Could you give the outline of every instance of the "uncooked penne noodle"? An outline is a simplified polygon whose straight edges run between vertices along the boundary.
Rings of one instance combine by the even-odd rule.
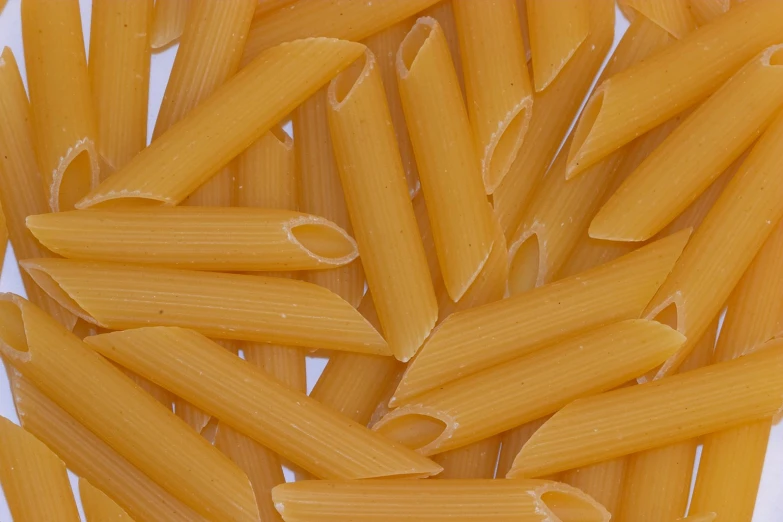
[[[376,331],[356,310],[333,293],[316,285],[285,278],[205,272],[57,259],[26,260],[23,265],[30,275],[63,305],[80,317],[99,326],[115,330],[153,325],[192,328],[213,338],[252,341],[319,348],[355,351],[380,355],[391,355],[388,346]]]
[[[76,0],[28,0],[22,4],[22,32],[38,169],[43,178],[48,203],[52,211],[73,209],[75,203],[99,182],[100,165],[96,148],[97,130],[83,40],[79,5]]]
[[[783,104],[783,45],[776,45],[768,48],[739,71],[688,117],[623,183],[601,209],[591,223],[589,232],[592,237],[621,241],[643,241],[653,236],[697,198],[765,129]]]
[[[274,126],[263,135],[239,156],[237,162],[237,173],[235,187],[235,205],[242,207],[255,207],[271,209],[298,210],[297,166],[293,140],[280,126]]]
[[[546,89],[586,39],[590,29],[589,0],[560,0],[553,2],[546,0],[527,0],[526,5],[534,83],[536,92]]]
[[[132,518],[116,503],[108,496],[100,490],[91,484],[85,478],[80,478],[78,482],[80,498],[87,522],[107,522],[118,521],[133,522]]]
[[[431,331],[437,318],[437,302],[415,218],[404,181],[404,174],[378,69],[373,53],[368,52],[331,82],[328,93],[329,109],[328,115],[335,156],[362,263],[386,340],[396,358],[404,362],[413,356]],[[355,140],[355,136],[363,136],[361,143]]]
[[[365,39],[364,43],[376,58],[378,68],[381,74],[388,106],[397,140],[411,199],[420,189],[418,170],[404,113],[397,79],[398,71],[398,63],[397,56],[400,45],[413,24],[413,20],[407,18]]]
[[[508,173],[493,194],[493,202],[495,213],[508,239],[517,230],[534,189],[545,174],[557,152],[612,44],[615,24],[615,4],[610,0],[591,0],[590,4],[590,33],[584,45],[580,46],[553,82],[543,92],[535,93],[533,99],[534,109],[525,139]]]
[[[544,475],[694,438],[702,435],[775,415],[781,409],[783,382],[778,378],[783,368],[783,341],[771,341],[761,350],[733,361],[713,365],[660,380],[576,400],[558,412],[538,430],[522,449],[507,477],[516,478]]]
[[[416,23],[400,46],[397,56],[397,72],[403,108],[410,132],[442,276],[447,290],[453,301],[459,301],[478,276],[489,256],[493,243],[492,209],[487,203],[478,159],[468,118],[443,31],[435,19],[422,17]]]
[[[246,520],[257,520],[258,514],[250,485],[244,473],[228,462],[202,438],[184,425],[152,398],[144,393],[108,362],[99,357],[82,342],[29,302],[12,294],[4,294],[0,305],[2,326],[0,349],[4,359],[87,428],[97,435],[131,463],[176,497],[207,518]]]
[[[690,515],[686,517],[678,518],[676,522],[711,522],[715,521],[717,517],[717,513],[707,513],[703,514],[698,514]]]
[[[568,471],[561,474],[561,481],[581,490],[591,496],[615,516],[620,506],[621,496],[627,464],[626,457],[619,458]]]
[[[255,13],[257,15],[261,15],[278,9],[282,7],[293,3],[296,0],[258,0]]]
[[[695,20],[700,26],[710,22],[715,18],[727,12],[731,8],[732,0],[688,0],[688,6]]]
[[[535,352],[439,387],[416,398],[386,415],[372,429],[425,455],[432,455],[467,445],[555,412],[575,399],[613,389],[654,367],[684,344],[685,338],[675,330],[655,322],[634,319],[611,324],[542,348]]]
[[[5,47],[0,55],[0,119],[3,123],[0,127],[0,202],[4,212],[9,236],[17,259],[44,257],[51,255],[38,242],[26,228],[25,219],[30,215],[48,212],[49,208],[43,189],[43,183],[36,162],[29,104],[14,56],[10,48]],[[69,330],[75,326],[76,317],[51,298],[22,270],[22,280],[28,298]]]
[[[311,270],[341,266],[356,259],[358,252],[354,240],[334,224],[322,218],[289,210],[276,210],[272,207],[257,208],[160,207],[152,209],[84,210],[30,216],[27,220],[28,228],[41,243],[54,252],[67,258],[144,264],[201,270],[241,271]]]
[[[551,416],[547,416],[527,423],[504,433],[501,438],[501,451],[498,460],[498,466],[496,472],[496,478],[504,478],[511,468],[513,461],[523,446],[544,423]]]
[[[0,484],[4,493],[6,504],[14,520],[78,522],[80,520],[64,464],[47,446],[25,430],[4,417],[0,417]]]
[[[478,442],[460,448],[435,455],[432,460],[444,468],[442,472],[433,478],[438,479],[494,479],[498,453],[501,443],[501,435],[494,435]]]
[[[506,175],[521,146],[529,125],[533,102],[532,89],[525,60],[525,51],[517,16],[515,0],[452,0],[457,26],[463,65],[468,112],[473,131],[486,193],[492,194]]]
[[[183,33],[185,26],[187,17],[193,0],[155,0],[155,6],[150,41],[152,49],[157,49],[162,48],[176,41]]]
[[[688,342],[655,374],[658,378],[676,370],[686,358],[711,321],[718,313],[743,274],[783,214],[783,177],[777,175],[783,165],[783,158],[778,152],[783,142],[783,116],[779,116],[768,128],[752,149],[737,173],[728,184],[691,240],[669,276],[646,308],[644,317],[656,317],[671,307],[676,314],[676,328],[688,338]]]
[[[393,399],[396,406],[409,402],[416,396],[455,380],[524,355],[550,343],[588,329],[626,319],[636,318],[670,271],[688,239],[689,231],[683,231],[585,273],[550,284],[514,297],[453,314],[438,327],[409,367]]]
[[[592,95],[574,132],[574,140],[569,151],[567,178],[572,178],[626,143],[709,96],[739,68],[766,47],[779,42],[783,34],[783,3],[776,0],[762,0],[743,4],[733,9],[726,15],[698,29],[653,57],[603,82]]]
[[[196,521],[206,520],[154,482],[56,404],[37,389],[12,367],[9,374],[16,406],[23,427],[32,433],[56,453],[74,473],[86,479],[104,491],[137,521],[151,520]]]
[[[106,180],[79,203],[79,209],[107,203],[147,205],[176,205],[196,189],[331,78],[334,74],[360,56],[364,49],[361,44],[331,39],[309,39],[286,43],[268,50],[241,71],[134,158],[121,170]],[[279,82],[280,77],[288,78],[286,82]]]
[[[670,0],[663,2],[658,2],[654,0],[620,0],[618,4],[624,15],[632,22],[636,19],[637,15],[643,16],[654,22],[678,39],[682,38],[696,28],[696,23],[689,8],[688,0]]]
[[[341,183],[334,156],[327,115],[328,105],[326,88],[322,88],[297,108],[293,114],[293,129],[297,137],[295,151],[298,177],[299,203],[299,210],[324,217],[332,221],[352,235],[353,231],[347,209]],[[339,295],[353,306],[358,308],[364,293],[365,279],[360,259],[345,266],[332,269],[308,272],[303,279],[329,289]]]
[[[101,354],[164,387],[320,478],[356,479],[399,475],[413,477],[425,477],[441,471],[439,466],[407,449],[386,440],[301,393],[289,389],[250,364],[235,357],[194,331],[178,328],[153,327],[88,337],[89,344]],[[187,359],[188,365],[180,364]]]
[[[267,48],[292,40],[317,36],[357,41],[362,40],[421,11],[434,4],[437,0],[384,0],[369,2],[358,2],[351,0],[295,0],[291,4],[254,18],[244,52],[243,63],[247,63]]]
[[[367,481],[307,481],[281,485],[273,490],[273,499],[285,522],[332,522],[352,519],[376,522],[391,522],[413,520],[432,522],[465,521],[567,522],[581,520],[608,522],[610,515],[602,506],[577,489],[560,483],[540,480],[437,480],[433,481],[387,480]]]
[[[459,44],[459,40],[454,13],[452,0],[442,0],[429,8],[422,11],[419,15],[433,18],[437,20],[449,45],[449,49],[463,96],[465,91],[463,69]]]

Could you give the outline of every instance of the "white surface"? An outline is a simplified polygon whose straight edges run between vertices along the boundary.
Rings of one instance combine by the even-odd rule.
[[[783,522],[783,448],[783,424],[779,424],[773,428],[753,522]],[[152,64],[148,134],[151,134],[176,51],[176,46],[153,55]],[[21,35],[20,8],[20,0],[9,0],[0,16],[0,46],[11,48],[19,64],[24,80],[24,59]],[[9,245],[0,282],[0,291],[25,295],[12,249]],[[4,370],[0,372],[0,415],[18,421]],[[312,389],[325,364],[325,359],[309,358],[307,367],[308,391]],[[89,45],[90,0],[80,0],[82,11],[82,22],[87,49]],[[0,490],[0,522],[11,522],[10,512]],[[627,27],[627,23],[618,12],[617,31],[615,42]],[[72,484],[76,484],[72,474]]]

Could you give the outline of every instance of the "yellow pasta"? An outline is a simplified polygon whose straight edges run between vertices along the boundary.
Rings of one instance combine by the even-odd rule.
[[[783,163],[779,150],[783,141],[783,116],[779,116],[769,127],[753,148],[706,217],[679,259],[672,272],[643,312],[645,317],[654,317],[666,312],[676,314],[675,324],[678,330],[688,337],[688,341],[655,375],[659,377],[675,371],[683,362],[720,309],[783,213],[783,203],[778,195],[783,188],[783,177],[778,175]]]
[[[533,74],[536,92],[541,91],[547,88],[585,40],[590,30],[589,0],[559,0],[554,2],[546,0],[527,0],[526,3]]]
[[[150,63],[150,33],[152,24],[153,0],[131,0],[118,3],[107,0],[96,0],[92,5],[89,59],[88,68],[95,107],[97,126],[97,152],[101,160],[101,180],[123,166],[147,144],[147,112],[149,93]]]
[[[470,126],[444,34],[437,21],[431,18],[420,18],[402,42],[397,58],[397,73],[403,107],[411,136],[442,275],[447,290],[453,301],[459,301],[477,277],[488,259],[493,243],[492,210],[487,203]]]
[[[558,150],[563,140],[612,44],[615,24],[615,6],[612,0],[590,0],[590,33],[584,45],[580,46],[553,82],[544,91],[534,94],[533,100],[534,109],[525,139],[507,174],[493,194],[493,202],[495,214],[509,239],[519,225],[534,189],[542,178]]]
[[[577,489],[561,483],[537,480],[438,480],[434,481],[375,480],[371,481],[307,481],[282,485],[272,490],[275,503],[285,522],[333,522],[353,519],[376,522],[415,520],[431,522],[461,521],[544,522],[574,522],[580,520],[600,522],[608,522],[610,515],[603,507]]]
[[[611,513],[615,519],[619,508],[623,484],[627,466],[626,458],[619,458],[564,472],[561,476],[562,481],[583,491],[595,499]]]
[[[235,156],[250,145],[337,72],[359,56],[365,48],[361,44],[329,39],[310,39],[287,43],[268,50],[185,116],[181,121],[163,134],[122,169],[99,186],[79,202],[79,209],[101,204],[172,205],[178,204]],[[280,77],[288,78],[287,82],[279,82]]]
[[[193,328],[214,338],[252,341],[390,355],[389,347],[371,325],[352,307],[330,291],[308,283],[285,278],[201,272],[117,264],[54,259],[39,259],[22,262],[25,270],[59,302],[81,318],[105,328],[122,329],[153,325]]]
[[[687,517],[678,518],[676,522],[711,522],[715,521],[717,517],[716,513],[704,513],[706,514],[691,515]]]
[[[183,32],[186,22],[193,0],[156,0],[155,5],[152,28],[150,38],[151,48],[158,49],[165,47],[179,39]]]
[[[258,515],[247,477],[237,468],[222,458],[218,452],[137,387],[120,372],[93,352],[83,343],[27,301],[12,294],[4,294],[0,306],[0,352],[7,361],[70,414],[158,484],[205,517],[222,519],[255,520]]]
[[[234,271],[312,270],[344,265],[356,259],[358,252],[354,240],[333,223],[319,217],[287,210],[236,208],[178,207],[151,209],[102,210],[96,209],[30,216],[27,220],[28,228],[43,245],[59,255],[73,259],[123,262],[203,270]]]
[[[99,182],[100,167],[96,148],[97,130],[83,40],[79,4],[74,0],[30,0],[22,3],[22,32],[38,168],[42,175],[49,205],[53,212],[72,209],[77,201]]]
[[[639,320],[629,320],[609,325],[540,349],[535,352],[453,382],[421,395],[391,412],[374,425],[374,430],[425,455],[431,455],[458,448],[553,413],[573,400],[612,389],[642,374],[675,352],[685,341],[683,336],[670,328],[655,322]]]
[[[78,481],[80,497],[87,522],[107,522],[118,521],[133,522],[130,516],[108,496],[83,478]]]
[[[448,44],[451,56],[463,96],[465,91],[463,69],[455,18],[453,7],[453,0],[442,0],[421,12],[418,16],[424,16],[433,18],[437,20],[443,31]],[[523,36],[527,35],[523,26]]]
[[[454,9],[463,63],[468,113],[473,130],[486,193],[492,194],[506,175],[520,148],[530,122],[533,96],[525,60],[525,52],[517,15],[515,0],[452,0]]]
[[[404,404],[424,392],[538,349],[542,344],[562,339],[589,328],[636,317],[671,269],[687,241],[689,231],[683,231],[631,253],[615,261],[581,274],[514,297],[454,314],[444,321],[426,343],[407,371],[392,401],[397,404]]]
[[[496,478],[504,478],[511,468],[513,461],[523,446],[532,436],[550,417],[548,416],[527,423],[512,430],[505,432],[501,438],[502,444],[496,472]]]
[[[0,417],[0,484],[5,495],[5,500],[14,520],[78,522],[80,520],[64,464],[49,448],[31,434],[4,417]]]
[[[619,0],[619,6],[625,16],[633,23],[639,14],[654,22],[678,39],[682,38],[696,28],[696,24],[688,4],[688,0],[668,0],[664,2],[653,0]]]
[[[373,54],[366,51],[365,56],[335,78],[329,86],[329,121],[336,159],[363,266],[385,338],[396,358],[404,362],[413,356],[432,329],[437,318],[437,304],[415,218],[404,182],[403,170],[378,69]],[[356,141],[355,136],[363,136],[361,141]]]
[[[783,382],[778,378],[783,368],[783,341],[771,341],[764,349],[736,360],[717,364],[675,376],[574,401],[559,411],[537,431],[522,449],[507,477],[512,478],[537,476],[594,463],[632,453],[679,442],[712,432],[771,416],[780,410]]]
[[[437,0],[388,0],[359,2],[352,0],[296,0],[289,5],[254,18],[244,51],[243,63],[247,63],[268,48],[287,41],[318,36],[357,41],[362,40],[421,11],[434,4]]]
[[[570,149],[566,177],[572,178],[631,140],[709,96],[742,65],[767,46],[777,43],[783,34],[783,4],[775,0],[761,0],[740,5],[713,23],[705,25],[653,57],[603,82],[592,95],[574,132],[574,140]]]
[[[696,22],[700,25],[702,25],[709,22],[728,11],[731,7],[732,0],[688,0],[688,6]]]
[[[499,448],[501,444],[501,438],[498,434],[460,448],[435,455],[432,460],[444,468],[442,472],[433,478],[438,479],[494,479]]]
[[[320,478],[341,478],[348,479],[393,476],[425,477],[441,471],[437,465],[413,452],[392,443],[325,407],[302,393],[290,390],[254,367],[230,354],[201,335],[190,330],[158,327],[117,332],[88,338],[89,344],[102,355],[161,385],[259,442]],[[189,361],[187,365],[180,364],[183,359]]]

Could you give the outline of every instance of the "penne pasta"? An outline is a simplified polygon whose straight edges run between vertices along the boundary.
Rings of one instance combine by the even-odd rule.
[[[4,417],[0,417],[0,484],[4,493],[6,504],[14,520],[26,521],[45,520],[68,522],[76,522],[80,520],[69,482],[65,465],[49,448],[31,434]]]
[[[717,364],[657,381],[621,389],[574,401],[554,415],[523,447],[507,477],[516,478],[544,475],[694,438],[712,432],[771,416],[780,410],[783,382],[776,378],[783,369],[783,342],[771,341],[763,350],[733,361]]]
[[[268,209],[187,207],[144,209],[106,210],[95,209],[30,216],[27,220],[28,228],[42,244],[57,254],[73,259],[122,262],[201,270],[234,271],[312,270],[345,265],[358,257],[356,243],[346,232],[329,221],[319,217],[267,206]]]
[[[779,101],[783,95],[783,44],[768,48],[745,66],[686,119],[622,184],[596,215],[590,226],[590,235],[597,238],[624,241],[641,241],[650,238],[685,209],[692,202],[757,138],[774,117],[783,102]],[[666,189],[673,186],[677,187],[673,192]]]
[[[517,16],[515,0],[495,0],[478,2],[474,0],[452,0],[458,33],[463,64],[468,115],[472,126],[486,193],[492,194],[506,175],[521,146],[529,125],[533,100],[531,87],[525,62],[525,51]]]
[[[370,2],[358,2],[351,0],[296,0],[289,5],[254,18],[244,52],[243,63],[247,63],[264,50],[288,41],[316,36],[357,41],[362,40],[419,12],[434,4],[438,0],[385,0]]]
[[[92,6],[88,69],[94,101],[97,126],[97,153],[101,161],[101,180],[126,164],[131,158],[147,145],[147,112],[149,93],[150,63],[150,35],[152,24],[153,0],[130,0],[118,4],[105,0],[96,0]]]
[[[324,217],[346,230],[349,235],[354,235],[345,201],[342,186],[333,153],[331,136],[327,116],[326,88],[323,88],[294,110],[293,127],[297,142],[295,147],[299,197],[299,210]],[[329,289],[339,295],[353,306],[358,307],[364,294],[365,279],[360,259],[340,268],[307,272],[303,279]]]
[[[357,311],[334,294],[315,285],[286,278],[200,272],[128,265],[55,259],[40,259],[23,261],[24,269],[57,300],[81,318],[99,326],[115,330],[153,325],[193,328],[214,338],[231,339],[389,355],[388,346],[375,330]]]
[[[432,478],[439,479],[491,479],[495,478],[495,472],[501,441],[500,435],[494,435],[478,442],[464,446],[460,448],[435,455],[432,460],[443,467],[443,472]]]
[[[386,480],[367,481],[307,481],[282,485],[272,490],[275,503],[285,522],[328,522],[353,519],[377,522],[390,522],[416,519],[429,522],[462,521],[519,521],[530,522],[591,520],[607,522],[611,515],[591,498],[575,488],[555,482],[534,480],[438,480],[434,481]]]
[[[235,187],[235,206],[290,210],[297,210],[299,206],[296,159],[293,140],[280,126],[274,126],[241,154],[237,161],[237,173]]]
[[[547,88],[585,40],[590,30],[589,0],[562,0],[555,2],[544,0],[526,0],[527,16],[535,91],[542,91]]]
[[[514,459],[524,445],[530,438],[544,423],[551,416],[547,416],[527,423],[506,432],[501,437],[501,451],[499,455],[496,473],[497,478],[505,477],[512,465]]]
[[[623,13],[632,23],[637,19],[638,14],[654,22],[678,39],[681,39],[697,27],[689,6],[689,0],[671,0],[664,2],[659,2],[652,0],[620,0],[618,5]]]
[[[572,178],[631,140],[709,96],[741,66],[767,46],[777,43],[783,34],[783,4],[775,0],[762,0],[741,5],[713,23],[705,25],[653,57],[603,82],[591,96],[574,131],[574,140],[570,148],[566,177]],[[634,118],[626,117],[632,109]]]
[[[5,47],[0,55],[0,119],[3,123],[0,127],[0,203],[7,222],[8,234],[17,259],[44,257],[49,255],[26,228],[25,219],[30,215],[43,213],[49,210],[43,188],[43,181],[37,166],[33,142],[33,135],[29,105],[16,61],[10,48]],[[51,299],[23,270],[21,275],[27,297],[70,331],[75,325],[76,317]]]
[[[96,148],[97,130],[84,47],[79,6],[76,0],[29,0],[22,3],[22,31],[33,128],[38,169],[42,176],[49,206],[53,212],[72,209],[77,201],[99,182],[100,167]]]
[[[464,446],[553,413],[575,399],[612,389],[642,374],[675,352],[685,341],[683,336],[670,328],[659,323],[640,320],[628,320],[609,325],[540,349],[533,353],[457,380],[418,397],[388,414],[372,427],[375,431],[425,455],[432,455]]]
[[[681,365],[712,320],[717,315],[733,289],[783,214],[783,205],[779,196],[783,190],[783,179],[776,174],[783,163],[783,159],[777,152],[783,140],[783,117],[778,117],[760,138],[725,189],[691,240],[669,276],[646,308],[643,316],[651,318],[669,311],[677,315],[675,325],[679,331],[688,337],[688,342],[655,373],[657,377],[671,373]]]
[[[385,337],[396,358],[404,362],[413,356],[432,329],[437,318],[437,304],[415,218],[404,182],[404,175],[375,57],[368,51],[348,69],[337,76],[330,85],[328,94],[329,108],[328,114],[335,155],[364,270]],[[358,135],[364,136],[361,143],[353,138]]]
[[[688,6],[695,20],[700,26],[710,22],[715,18],[727,12],[731,8],[732,0],[688,0]]]
[[[144,328],[91,337],[86,341],[99,353],[164,387],[320,478],[338,478],[349,479],[394,476],[425,477],[440,472],[439,466],[409,450],[388,441],[300,393],[288,389],[252,366],[235,357],[194,331],[177,328]],[[188,365],[180,364],[187,359]]]
[[[392,400],[395,405],[405,404],[424,392],[534,351],[546,343],[554,342],[590,328],[637,317],[645,304],[667,275],[683,248],[690,232],[684,231],[631,253],[613,262],[598,267],[589,272],[554,283],[512,298],[456,313],[443,322],[426,343],[415,360],[408,368]]]
[[[160,49],[173,43],[181,37],[186,24],[186,20],[192,4],[193,0],[156,0],[154,12],[152,29],[150,39],[150,44],[153,49]]]
[[[246,520],[256,520],[258,515],[250,485],[244,473],[221,457],[219,453],[138,388],[120,372],[93,352],[82,342],[27,301],[12,294],[4,294],[1,307],[0,352],[5,360],[87,428],[108,444],[123,457],[176,497],[207,518]]]
[[[436,19],[424,18],[419,19],[403,41],[397,54],[397,74],[403,107],[419,169],[419,173],[443,280],[447,291],[453,301],[459,301],[477,278],[488,258],[493,245],[492,209],[487,203],[470,126],[444,34]]]
[[[123,509],[104,493],[92,485],[85,478],[80,478],[78,482],[80,498],[87,522],[106,522],[119,521],[134,522],[131,518]]]
[[[624,478],[626,473],[627,465],[627,460],[623,457],[564,472],[561,476],[561,481],[581,490],[592,497],[614,515],[619,511]]]
[[[430,17],[435,19],[441,27],[449,47],[449,49],[463,97],[465,92],[463,71],[461,55],[459,47],[459,41],[453,7],[453,0],[442,0],[421,12],[418,16]],[[525,32],[523,27],[523,33]]]
[[[495,214],[509,239],[517,229],[523,217],[523,213],[529,204],[533,190],[544,176],[568,131],[612,44],[615,24],[615,5],[611,0],[591,0],[590,5],[590,33],[584,45],[580,46],[549,87],[533,96],[534,108],[526,136],[508,173],[492,195]],[[526,11],[518,9],[519,13]]]
[[[262,135],[338,71],[360,55],[364,47],[356,43],[325,39],[312,39],[292,42],[270,49],[200,104],[138,155],[120,171],[104,182],[79,202],[79,209],[107,203],[175,206]],[[286,82],[276,81],[281,77],[291,78]]]

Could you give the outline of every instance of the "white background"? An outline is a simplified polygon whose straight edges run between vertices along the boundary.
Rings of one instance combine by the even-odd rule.
[[[753,522],[783,522],[783,423],[779,423],[773,430],[771,437],[756,510]],[[21,32],[20,11],[20,0],[9,0],[0,14],[0,46],[11,48],[19,64],[25,84],[24,59]],[[176,51],[176,45],[160,53],[153,54],[152,63],[148,129],[151,134]],[[0,281],[0,290],[4,292],[12,292],[24,295],[24,291],[11,246],[9,245]],[[0,371],[0,415],[18,422],[6,376],[4,371]],[[308,389],[311,389],[324,366],[324,359],[308,359]],[[83,31],[86,42],[86,48],[89,48],[90,0],[80,0],[81,6]],[[0,522],[11,522],[11,518],[6,502],[0,490]],[[618,12],[616,42],[627,27],[627,23]],[[72,475],[72,484],[76,483]],[[1,7],[5,0],[0,0]]]

